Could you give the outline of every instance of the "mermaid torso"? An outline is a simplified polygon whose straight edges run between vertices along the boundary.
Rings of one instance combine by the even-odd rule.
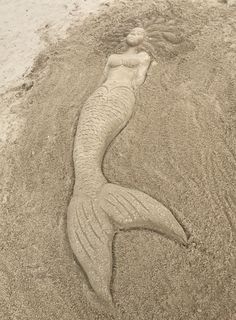
[[[133,67],[137,67],[140,63],[140,58],[136,56],[138,56],[139,55],[133,56],[135,55],[129,56],[125,56],[121,54],[114,54],[109,57],[108,62],[109,66],[115,68],[113,67],[123,66],[133,68]]]
[[[113,82],[113,81],[122,85],[130,86],[133,89],[137,88],[136,79],[137,81],[140,66],[142,61],[144,57],[147,57],[147,53],[142,52],[138,54],[127,55],[119,54],[114,54],[109,57],[108,62],[109,70],[109,74],[106,82],[110,82],[109,83]]]
[[[138,78],[139,67],[143,56],[141,53],[136,55],[112,55],[108,60],[109,72],[106,80],[89,98],[83,107],[79,120],[75,143],[74,156],[76,180],[79,186],[74,189],[79,190],[83,187],[83,191],[87,190],[91,194],[97,190],[92,190],[94,185],[99,189],[99,185],[106,181],[101,169],[104,155],[109,144],[127,123],[131,117],[134,110],[135,102],[135,89],[137,86],[136,81]],[[93,183],[96,179],[96,184]]]

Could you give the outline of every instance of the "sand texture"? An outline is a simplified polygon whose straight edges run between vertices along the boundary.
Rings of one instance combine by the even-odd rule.
[[[223,2],[210,1],[210,6],[201,1],[140,1],[131,2],[120,2],[98,16],[86,18],[83,25],[71,29],[68,38],[51,46],[39,56],[28,78],[35,85],[18,89],[17,94],[22,97],[22,102],[12,109],[13,121],[22,121],[21,131],[13,137],[10,131],[0,155],[1,170],[0,223],[0,320],[78,320],[129,320],[236,320],[236,194],[236,129],[236,78],[236,8]],[[160,47],[157,51],[157,64],[152,67],[144,84],[138,92],[135,114],[127,126],[112,143],[105,157],[103,170],[106,177],[110,182],[145,192],[169,208],[184,228],[189,238],[188,246],[184,247],[154,232],[135,230],[119,233],[116,237],[113,248],[113,274],[111,289],[114,301],[114,309],[110,309],[100,303],[91,289],[82,270],[73,257],[66,231],[66,214],[74,183],[74,171],[72,157],[74,137],[81,108],[96,87],[107,58],[114,50],[121,37],[140,21],[144,24],[154,18],[163,17],[168,21],[175,20],[183,38],[181,43]]]
[[[66,32],[69,26],[76,21],[81,20],[88,14],[97,10],[104,0],[59,0],[51,2],[46,0],[42,0],[39,2],[35,0],[22,0],[20,1],[0,1],[0,91],[2,94],[7,88],[18,85],[22,80],[22,76],[28,74],[34,61],[35,56],[48,44],[66,36]]]

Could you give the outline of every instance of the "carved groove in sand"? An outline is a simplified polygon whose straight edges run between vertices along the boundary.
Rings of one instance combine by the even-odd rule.
[[[75,185],[73,195],[68,210],[68,219],[67,223],[69,239],[72,249],[80,264],[84,270],[93,289],[99,297],[106,301],[112,301],[110,290],[110,283],[112,272],[112,241],[116,232],[123,229],[136,228],[148,228],[182,243],[186,243],[186,234],[171,212],[160,203],[145,193],[132,189],[109,183],[104,176],[101,168],[104,155],[109,144],[115,137],[127,124],[133,113],[135,106],[135,93],[137,88],[143,84],[152,61],[152,56],[140,47],[146,40],[146,32],[141,28],[134,28],[126,38],[127,49],[124,53],[111,55],[107,62],[99,88],[89,97],[82,110],[79,120],[74,147]]]

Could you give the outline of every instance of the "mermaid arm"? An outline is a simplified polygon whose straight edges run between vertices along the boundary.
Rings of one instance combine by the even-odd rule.
[[[151,59],[149,55],[145,52],[144,51],[141,63],[139,67],[138,68],[136,76],[134,83],[134,85],[135,89],[142,85],[145,81],[147,74],[147,72],[149,68],[151,63]]]
[[[98,86],[101,86],[107,79],[110,68],[109,59],[108,60],[103,71],[102,75],[98,84]]]

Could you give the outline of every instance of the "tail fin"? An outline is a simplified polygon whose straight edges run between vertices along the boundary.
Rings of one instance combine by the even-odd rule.
[[[112,272],[112,243],[114,235],[117,229],[143,228],[147,228],[162,234],[183,244],[187,242],[185,232],[170,211],[160,203],[146,194],[136,190],[120,187],[120,186],[108,183],[104,186],[96,199],[92,199],[87,196],[74,196],[71,201],[68,210],[68,218],[67,225],[69,238],[72,249],[79,262],[83,268],[94,291],[104,300],[108,302],[112,302],[110,291],[110,283]]]

